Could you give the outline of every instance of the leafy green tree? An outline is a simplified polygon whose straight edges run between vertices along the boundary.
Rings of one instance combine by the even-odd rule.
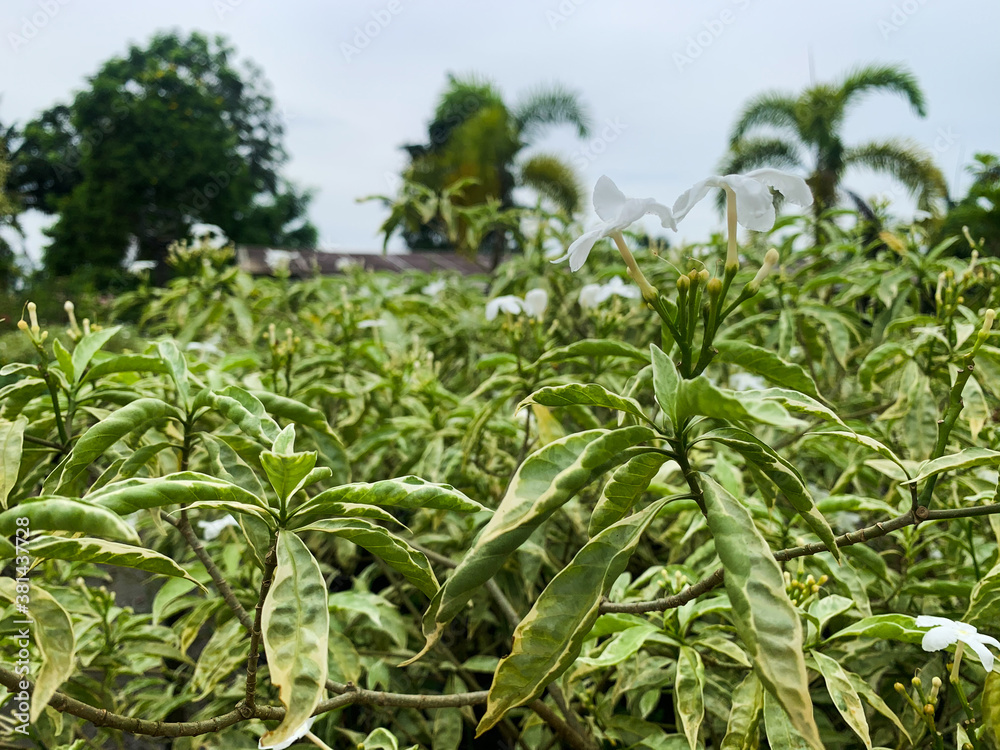
[[[428,132],[428,144],[406,146],[412,160],[404,172],[405,180],[425,186],[438,194],[466,177],[474,180],[454,200],[455,205],[476,206],[497,202],[501,211],[515,206],[514,192],[517,187],[528,187],[569,215],[581,206],[582,193],[572,167],[556,155],[539,153],[525,158],[524,152],[546,128],[564,123],[573,126],[580,138],[589,134],[589,116],[577,95],[559,86],[535,90],[513,104],[508,104],[495,84],[478,76],[458,77],[449,74],[447,87],[437,104]],[[422,234],[418,232],[407,238],[418,246],[433,238],[433,232]],[[504,250],[495,233],[487,238],[495,257]]]
[[[982,248],[985,254],[993,256],[1000,256],[1000,157],[994,154],[980,153],[975,155],[973,164],[968,167],[968,171],[973,175],[974,180],[966,196],[951,208],[942,225],[939,237],[944,238],[961,234],[964,227],[968,227],[970,235],[975,242],[982,240]],[[970,252],[965,243],[960,241],[955,247]]]
[[[809,172],[807,180],[814,195],[813,211],[817,219],[827,210],[837,205],[845,172],[851,168],[865,168],[890,176],[916,197],[920,208],[933,211],[938,200],[947,198],[947,187],[943,176],[926,151],[909,140],[893,138],[850,146],[843,142],[843,123],[852,106],[868,93],[879,92],[900,95],[921,118],[927,114],[924,95],[913,75],[900,66],[871,65],[854,70],[837,84],[822,83],[808,87],[798,95],[772,91],[751,98],[740,114],[730,136],[730,150],[721,167],[724,173],[742,172],[759,167],[796,168]]]
[[[0,128],[0,230],[11,227],[15,232],[19,231],[17,216],[19,212],[19,207],[13,197],[8,193],[7,186],[10,170],[9,158],[7,152],[6,141]],[[3,236],[0,236],[0,291],[7,291],[17,274],[17,268],[14,250]]]
[[[28,124],[15,147],[13,183],[26,206],[59,215],[43,258],[47,269],[60,276],[86,263],[110,268],[119,265],[131,243],[137,243],[140,258],[163,262],[169,242],[185,235],[192,224],[202,222],[219,225],[234,242],[305,246],[315,243],[316,233],[304,216],[309,196],[282,181],[278,171],[287,158],[281,145],[282,127],[261,72],[250,64],[235,66],[233,49],[221,38],[211,39],[196,33],[184,38],[172,33],[156,35],[144,49],[133,45],[125,56],[108,60],[69,105],[56,105]]]

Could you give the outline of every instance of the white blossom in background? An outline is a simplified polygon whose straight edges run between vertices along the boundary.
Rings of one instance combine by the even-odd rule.
[[[638,287],[624,283],[621,277],[615,276],[604,284],[591,283],[581,288],[578,300],[581,307],[585,309],[593,308],[601,304],[613,296],[618,296],[628,299],[638,299],[642,296]]]
[[[203,223],[199,223],[192,226],[188,234],[192,240],[203,242],[213,248],[218,249],[222,248],[229,244],[229,240],[224,231],[216,225]]]
[[[335,268],[338,272],[347,273],[363,265],[351,258],[340,258],[335,261]]]
[[[228,514],[222,518],[214,521],[198,521],[197,525],[202,529],[203,537],[207,542],[216,539],[226,527],[238,527],[238,522],[233,516]]]
[[[681,221],[697,203],[706,197],[712,188],[724,188],[730,200],[734,195],[736,203],[736,217],[739,224],[752,231],[767,231],[773,227],[776,216],[773,203],[774,197],[769,188],[773,187],[792,203],[804,207],[812,204],[814,196],[803,178],[775,169],[765,168],[752,171],[742,175],[711,176],[695,184],[676,200],[673,207],[673,214],[676,221]]]
[[[360,322],[357,327],[363,329],[372,328],[376,328],[381,327],[386,325],[386,321],[381,319],[369,319]]]
[[[446,281],[443,279],[439,279],[428,284],[421,289],[421,291],[425,296],[435,297],[443,291],[446,287]]]
[[[212,340],[204,342],[189,342],[185,347],[185,351],[190,351],[218,355],[223,355],[224,353],[218,345],[219,339],[214,337]]]
[[[729,377],[729,384],[732,389],[737,391],[748,390],[758,390],[767,388],[767,383],[765,379],[759,376],[745,372],[734,372]]]
[[[295,251],[291,251],[269,248],[265,252],[265,262],[272,271],[281,268],[286,269],[290,266],[291,262],[300,258],[300,254]]]
[[[493,321],[501,311],[513,315],[524,314],[541,320],[547,307],[548,295],[544,289],[537,288],[528,291],[523,299],[514,295],[505,295],[489,301],[486,306],[486,317],[488,321]]]
[[[662,227],[676,230],[676,223],[671,209],[651,198],[637,199],[627,198],[608,176],[601,176],[594,187],[593,204],[598,217],[603,221],[596,228],[585,233],[570,245],[565,255],[552,262],[560,262],[568,259],[571,271],[575,272],[583,266],[593,247],[599,239],[607,237],[614,239],[620,250],[624,242],[620,233],[645,215],[650,214],[660,218]],[[627,263],[632,258],[622,253]]]
[[[957,642],[965,644],[976,653],[987,672],[992,670],[995,658],[986,646],[990,645],[1000,649],[1000,641],[991,636],[979,634],[976,627],[963,622],[950,620],[942,617],[921,615],[916,618],[915,623],[917,627],[930,628],[923,636],[922,645],[923,650],[930,652],[942,650]]]
[[[149,271],[155,268],[158,262],[151,260],[135,260],[130,263],[127,268],[127,272],[131,274],[136,275]]]

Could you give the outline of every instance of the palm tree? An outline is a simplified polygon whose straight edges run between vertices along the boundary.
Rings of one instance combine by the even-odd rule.
[[[817,242],[822,238],[819,219],[823,212],[835,206],[845,172],[852,167],[865,168],[891,176],[918,199],[918,208],[935,212],[938,200],[947,198],[947,187],[943,176],[928,152],[912,141],[893,138],[848,147],[842,140],[842,126],[847,113],[866,93],[881,92],[902,96],[918,116],[926,115],[924,95],[912,74],[900,66],[872,65],[853,70],[838,84],[819,84],[808,87],[797,96],[779,92],[766,92],[751,99],[744,108],[731,132],[729,153],[722,165],[723,173],[737,173],[760,167],[799,169],[809,173],[807,180],[813,192]],[[855,194],[845,191],[864,213],[863,201]]]
[[[462,179],[470,179],[461,194],[452,199],[457,206],[474,206],[497,202],[501,211],[515,207],[514,189],[521,186],[528,187],[570,215],[580,207],[584,195],[573,169],[555,154],[536,154],[524,159],[523,153],[547,127],[565,124],[573,126],[580,137],[589,135],[589,116],[576,95],[558,85],[535,90],[509,106],[494,83],[478,76],[457,77],[449,74],[447,88],[440,98],[428,129],[428,144],[405,146],[412,160],[404,173],[405,180],[423,185],[439,194]],[[485,239],[496,260],[505,248],[503,238],[493,233]]]

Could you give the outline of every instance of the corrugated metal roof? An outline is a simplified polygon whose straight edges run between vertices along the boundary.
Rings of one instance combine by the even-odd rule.
[[[342,273],[345,265],[352,263],[362,265],[367,271],[416,272],[452,272],[468,275],[488,273],[488,268],[454,252],[436,251],[390,254],[354,252],[330,252],[307,249],[292,251],[262,246],[237,246],[237,260],[241,269],[253,275],[271,275],[278,263],[287,262],[290,275],[296,277],[312,276],[317,270],[324,275]]]

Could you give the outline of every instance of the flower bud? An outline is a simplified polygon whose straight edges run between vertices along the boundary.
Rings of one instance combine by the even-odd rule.
[[[677,287],[680,292],[686,293],[690,287],[690,281],[689,277],[685,275],[681,275],[677,281]]]
[[[28,302],[27,306],[30,322],[31,333],[37,336],[39,334],[40,330],[37,317],[37,308],[35,302]]]
[[[713,298],[717,298],[721,294],[722,288],[722,281],[717,278],[712,278],[707,284],[707,293]]]
[[[914,687],[919,688],[922,686],[922,682],[920,678],[916,676],[911,679],[911,683]]]
[[[985,312],[983,325],[980,332],[984,337],[988,335],[994,323],[996,314],[994,309],[989,309]]]
[[[751,292],[756,293],[764,279],[769,275],[779,260],[779,256],[778,252],[774,247],[767,251],[762,265],[754,278],[747,286]]]
[[[710,278],[710,274],[707,270],[703,269],[698,273],[698,277],[700,284],[707,284]]]
[[[89,335],[91,332],[91,326],[89,318],[84,318],[82,322],[83,322],[83,329],[84,335]]]
[[[934,705],[929,704],[925,704],[923,708],[924,715],[933,716],[935,709]]]
[[[905,686],[901,683],[897,681],[894,685],[894,689],[898,692],[902,694],[905,694],[906,690]]]
[[[27,332],[29,328],[28,323],[23,320],[19,320],[17,324],[18,329],[22,331]]]

